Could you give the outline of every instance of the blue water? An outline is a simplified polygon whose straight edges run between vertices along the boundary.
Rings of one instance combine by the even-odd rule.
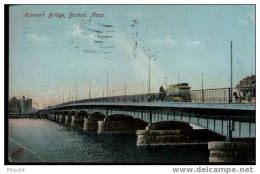
[[[121,163],[125,164],[138,163],[142,164],[145,163],[161,163],[166,164],[189,163],[199,164],[208,162],[209,152],[206,145],[185,145],[167,146],[141,147],[136,145],[137,136],[134,134],[114,134],[98,135],[96,131],[83,131],[81,126],[77,127],[72,127],[68,125],[47,120],[13,119],[9,119],[9,157],[15,162],[21,163],[24,162],[61,162],[80,163],[82,162],[90,164],[97,163]],[[20,144],[26,148],[23,154],[19,157],[17,159],[12,157],[13,150]]]

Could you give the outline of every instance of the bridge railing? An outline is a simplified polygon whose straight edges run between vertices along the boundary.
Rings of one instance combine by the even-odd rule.
[[[116,96],[104,97],[88,99],[84,99],[80,100],[67,102],[59,105],[73,103],[96,102],[118,102],[122,103],[127,102],[181,102],[204,103],[255,103],[255,87],[244,87],[242,88],[228,88],[209,89],[199,90],[184,90],[173,92],[164,92],[145,94],[126,95]]]

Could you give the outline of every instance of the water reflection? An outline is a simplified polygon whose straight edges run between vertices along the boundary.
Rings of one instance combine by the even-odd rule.
[[[209,154],[207,147],[207,145],[199,145],[185,146],[187,145],[169,146],[141,147],[136,147],[136,140],[137,138],[135,134],[115,134],[99,135],[94,131],[83,131],[81,126],[79,127],[72,127],[69,125],[61,124],[47,120],[14,119],[9,119],[9,138],[22,145],[37,155],[45,162],[74,162],[97,163],[122,163],[126,164],[135,163],[167,163],[171,164],[176,163],[207,163]],[[19,159],[12,159],[17,162],[40,162],[39,158],[32,155],[31,156],[27,154],[29,152],[24,152]],[[16,145],[9,145],[9,150],[8,155],[11,156]]]

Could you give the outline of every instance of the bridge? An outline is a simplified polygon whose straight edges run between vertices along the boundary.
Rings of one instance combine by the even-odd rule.
[[[255,104],[252,100],[247,102],[235,101],[231,95],[226,95],[221,88],[224,98],[219,95],[215,95],[214,97],[200,98],[195,99],[191,97],[190,101],[179,100],[177,102],[166,96],[171,96],[172,94],[165,93],[162,99],[162,93],[107,97],[72,101],[48,107],[38,113],[48,114],[48,118],[57,122],[75,125],[81,125],[84,130],[97,130],[99,134],[108,133],[137,133],[137,145],[163,145],[186,144],[208,143],[208,147],[211,152],[209,162],[254,162],[255,138]],[[241,158],[229,154],[233,151],[232,154],[240,154]],[[197,126],[205,129],[193,129]],[[245,154],[248,158],[242,158]],[[152,100],[151,101],[151,96],[155,96]]]

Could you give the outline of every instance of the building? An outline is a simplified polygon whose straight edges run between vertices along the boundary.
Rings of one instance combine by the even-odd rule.
[[[248,76],[242,79],[239,83],[239,84],[236,85],[236,89],[237,88],[239,92],[238,95],[243,98],[247,98],[250,97],[248,98],[255,97],[256,95],[256,76],[254,75],[250,76],[252,77]]]
[[[31,98],[25,99],[24,95],[19,101],[16,97],[14,97],[8,101],[8,113],[13,114],[19,114],[24,113],[24,112],[32,109],[32,100]]]
[[[25,97],[23,96],[20,102],[21,104],[21,112],[23,113],[24,112],[32,109],[32,99],[31,98],[25,99]]]
[[[19,100],[15,97],[14,97],[8,101],[8,113],[14,114],[18,114],[21,113],[21,105],[20,100]]]
[[[27,110],[31,110],[32,108],[32,99],[31,98],[27,98],[24,102],[24,109]]]

